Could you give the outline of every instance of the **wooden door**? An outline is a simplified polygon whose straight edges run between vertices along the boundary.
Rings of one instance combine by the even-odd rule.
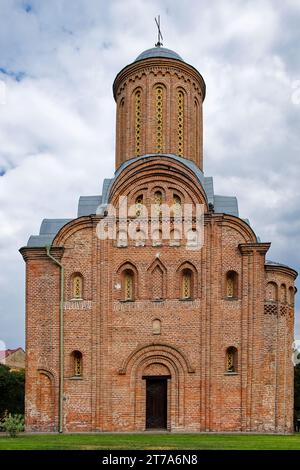
[[[155,377],[150,377],[146,379],[146,429],[167,429],[167,378]]]

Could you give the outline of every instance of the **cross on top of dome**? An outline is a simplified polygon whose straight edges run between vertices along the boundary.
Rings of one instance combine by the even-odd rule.
[[[183,62],[183,59],[175,52],[169,49],[162,47],[163,45],[162,40],[163,42],[163,37],[161,32],[160,23],[160,15],[158,15],[158,16],[155,20],[158,31],[158,38],[157,42],[154,47],[146,50],[141,53],[135,60],[135,62],[141,60],[149,58],[154,58],[159,57],[172,59],[179,60]]]

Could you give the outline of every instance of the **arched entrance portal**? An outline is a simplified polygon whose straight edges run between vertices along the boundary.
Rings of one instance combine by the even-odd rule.
[[[147,429],[164,428],[170,430],[183,430],[185,427],[185,391],[187,375],[195,373],[187,358],[182,352],[173,346],[162,344],[152,344],[137,349],[130,354],[124,362],[119,371],[121,375],[128,375],[130,380],[130,389],[132,393],[130,396],[130,407],[133,411],[133,425],[135,430],[140,431]]]

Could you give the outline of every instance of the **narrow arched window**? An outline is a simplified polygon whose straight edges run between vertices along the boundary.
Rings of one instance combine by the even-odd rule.
[[[146,235],[144,231],[138,228],[135,233],[135,236],[136,246],[145,246],[146,239]]]
[[[73,283],[72,287],[73,291],[73,298],[76,299],[82,299],[83,297],[83,278],[81,274],[77,274],[73,276]]]
[[[272,302],[274,302],[278,300],[278,288],[276,283],[274,282],[269,282],[267,283],[266,292],[266,300]]]
[[[163,197],[161,191],[156,191],[154,194],[154,210],[155,216],[160,216],[162,208],[161,209]]]
[[[117,247],[127,247],[128,245],[128,234],[126,230],[121,229],[121,230],[118,231],[117,236]]]
[[[237,349],[234,347],[229,347],[226,352],[226,372],[237,372]]]
[[[178,155],[183,156],[184,150],[184,95],[183,91],[179,90],[177,95],[178,121],[178,128],[177,132],[178,136]]]
[[[199,234],[199,230],[192,228],[193,229],[189,229],[186,234],[187,242],[187,247],[193,249],[200,247],[200,243],[201,239]]]
[[[125,151],[126,145],[126,120],[125,101],[123,97],[120,101],[118,109],[118,124],[117,128],[118,132],[117,144],[118,144],[119,163],[121,163],[126,160],[126,155]]]
[[[289,303],[290,305],[294,305],[294,287],[290,286],[289,289]]]
[[[154,321],[153,319],[152,326],[152,333],[155,335],[160,335],[161,333],[161,321],[159,319],[155,319]]]
[[[226,297],[230,299],[230,298],[233,299],[238,297],[238,274],[234,271],[228,271],[226,275]]]
[[[285,284],[281,284],[280,289],[280,299],[281,303],[286,303],[287,301],[287,289]]]
[[[142,113],[141,90],[137,90],[135,93],[134,97],[135,113],[135,155],[138,156],[141,154],[141,130],[142,122],[141,115]]]
[[[201,132],[200,125],[200,109],[198,100],[195,97],[194,104],[194,127],[195,125],[194,132],[195,152],[196,159],[195,159],[198,164],[201,164],[200,159],[200,130]]]
[[[158,229],[154,229],[152,233],[152,245],[155,246],[161,246],[162,244],[162,230]]]
[[[175,194],[173,196],[173,213],[174,217],[178,217],[181,216],[182,212],[181,197]]]
[[[124,300],[129,301],[135,300],[134,299],[134,275],[132,271],[130,270],[126,270],[124,274]]]
[[[73,375],[78,377],[82,376],[83,369],[82,358],[82,353],[79,351],[75,351],[72,353],[73,361]]]
[[[152,282],[152,296],[153,300],[162,300],[164,295],[164,273],[160,266],[156,266],[152,272],[151,274]]]
[[[182,274],[182,299],[191,299],[192,297],[192,273],[190,270],[186,269],[185,269]]]
[[[156,100],[156,139],[157,153],[161,153],[163,150],[163,87],[161,86],[157,86],[155,90]]]
[[[170,246],[180,246],[181,242],[181,230],[177,229],[172,229],[170,233]]]
[[[137,217],[141,216],[142,215],[143,203],[143,195],[140,195],[136,198],[135,203],[135,213]]]

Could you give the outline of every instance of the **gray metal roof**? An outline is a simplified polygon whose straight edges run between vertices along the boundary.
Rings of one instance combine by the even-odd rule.
[[[105,178],[103,182],[102,189],[102,204],[108,203],[109,195],[110,190],[112,185],[116,178],[116,175],[115,177],[111,179]]]
[[[214,204],[214,193],[213,178],[211,177],[204,177],[203,185],[208,201],[208,203],[210,203]]]
[[[149,58],[160,57],[172,59],[179,60],[183,62],[183,59],[175,52],[169,49],[161,47],[155,47],[144,51],[135,59],[135,62],[138,61]]]
[[[216,213],[224,213],[239,217],[238,206],[237,198],[233,196],[226,196],[214,195],[214,209]]]
[[[27,244],[28,247],[42,247],[49,246],[51,245],[55,235],[53,234],[51,235],[34,235],[30,236],[30,237]]]
[[[79,199],[77,217],[87,216],[89,215],[96,214],[97,210],[97,208],[101,205],[102,201],[102,197],[103,196],[100,195],[96,196],[81,196]]]
[[[68,223],[74,219],[44,219],[41,224],[39,235],[31,235],[28,241],[27,246],[32,247],[41,247],[51,245],[54,238],[61,228]]]
[[[59,230],[65,225],[73,219],[44,219],[42,222],[40,229],[40,235],[50,235],[58,233]]]
[[[180,162],[192,170],[198,178],[202,185],[203,183],[204,185],[204,175],[203,173],[197,165],[192,161],[174,154],[169,154],[165,153],[167,154],[147,154],[127,160],[120,165],[117,170],[116,170],[114,179],[119,176],[120,173],[128,166],[132,163],[141,160],[149,158],[156,158],[167,157],[171,158]]]
[[[265,263],[265,265],[275,266],[289,268],[289,266],[281,263],[275,262],[270,260],[266,260]]]

